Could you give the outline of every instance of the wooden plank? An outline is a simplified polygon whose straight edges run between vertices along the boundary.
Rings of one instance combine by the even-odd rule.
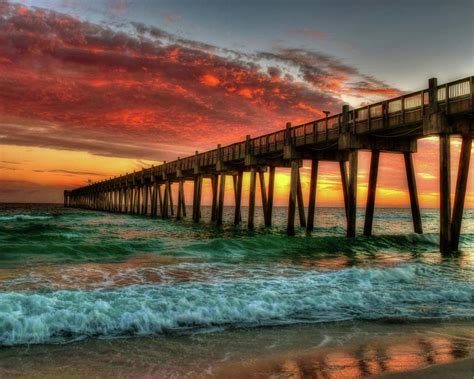
[[[317,182],[318,166],[319,162],[316,160],[312,160],[312,164],[310,178],[310,190],[309,194],[308,213],[308,219],[306,228],[308,232],[314,230],[314,223],[316,199],[317,186]]]
[[[466,136],[468,135],[462,137],[462,142],[461,151],[459,159],[459,167],[458,171],[453,210],[451,228],[451,247],[453,251],[459,251],[459,243],[461,228],[464,206],[470,163],[472,144],[472,136]]]
[[[380,152],[377,150],[373,150],[371,153],[371,160],[370,167],[368,188],[366,208],[364,230],[363,234],[366,236],[372,236],[373,219],[375,206],[375,202],[377,181],[379,162]]]
[[[404,154],[405,165],[409,192],[410,201],[414,230],[415,233],[422,234],[423,232],[421,216],[419,203],[417,191],[416,178],[414,169],[412,153],[406,152]]]

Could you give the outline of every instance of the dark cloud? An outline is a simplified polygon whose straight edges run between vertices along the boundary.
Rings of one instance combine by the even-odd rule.
[[[85,175],[94,176],[107,176],[104,174],[100,173],[83,171],[67,170],[58,169],[46,170],[36,170],[35,168],[34,172],[41,173],[56,173],[70,175],[77,175],[81,176]]]

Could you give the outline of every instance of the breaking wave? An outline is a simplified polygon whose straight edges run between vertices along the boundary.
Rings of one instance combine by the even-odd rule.
[[[447,272],[440,272],[440,268],[415,263],[395,267],[362,269],[355,268],[326,272],[310,272],[297,277],[276,277],[208,282],[192,282],[168,284],[138,285],[110,289],[7,292],[0,293],[0,344],[5,345],[44,343],[60,343],[90,337],[110,338],[133,336],[145,336],[229,327],[249,327],[298,323],[317,323],[350,320],[385,320],[408,321],[448,319],[473,319],[474,282],[465,278],[461,280]]]

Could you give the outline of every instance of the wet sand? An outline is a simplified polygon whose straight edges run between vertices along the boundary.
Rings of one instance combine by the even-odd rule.
[[[211,333],[175,336],[105,340],[91,339],[63,345],[36,345],[5,348],[0,349],[0,377],[49,378],[67,377],[84,378],[160,378],[166,377],[235,378],[293,377],[354,378],[376,376],[391,378],[429,377],[470,378],[474,375],[474,324],[470,322],[400,324],[386,323],[363,323],[359,322],[286,326],[222,331]]]
[[[448,378],[453,379],[462,379],[466,378],[470,379],[474,377],[474,358],[469,358],[456,361],[454,363],[430,366],[426,368],[422,369],[398,373],[383,374],[378,377],[388,379],[403,379],[401,378],[412,379],[426,378],[437,379],[444,379]]]

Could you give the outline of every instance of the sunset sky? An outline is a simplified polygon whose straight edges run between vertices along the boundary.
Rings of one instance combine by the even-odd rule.
[[[355,106],[427,87],[428,78],[436,76],[440,83],[474,75],[474,4],[472,0],[436,1],[191,1],[110,1],[48,0],[11,3],[0,1],[0,202],[62,202],[62,191],[162,162],[244,139],[247,134],[254,136],[283,128],[287,120],[295,124],[321,118],[323,109],[338,113],[345,102]],[[438,207],[438,145],[435,137],[419,141],[415,164],[421,207]],[[376,199],[378,206],[408,206],[407,188],[402,156],[383,154]],[[320,165],[317,202],[319,206],[342,205],[338,166],[332,162]],[[280,169],[277,176],[276,205],[286,205],[289,178],[287,170]],[[360,205],[365,201],[369,153],[361,153],[359,187]],[[452,154],[454,184],[460,142],[453,137]],[[474,182],[472,172],[466,200],[466,207],[474,207]],[[306,192],[310,164],[306,161],[302,173]]]

